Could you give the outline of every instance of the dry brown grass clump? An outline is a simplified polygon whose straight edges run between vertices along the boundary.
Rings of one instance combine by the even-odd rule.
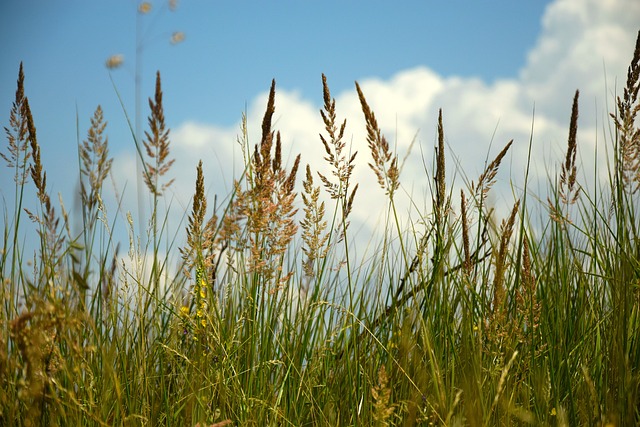
[[[42,413],[52,396],[52,389],[55,385],[55,377],[63,362],[61,358],[58,346],[58,336],[62,326],[62,318],[59,314],[59,310],[50,303],[40,303],[34,310],[23,313],[18,317],[10,322],[10,337],[13,343],[17,348],[21,358],[19,366],[21,373],[18,380],[18,397],[25,405],[27,409],[24,414],[24,421],[35,424],[42,421]]]
[[[373,416],[376,426],[385,427],[391,425],[390,420],[397,406],[391,403],[391,387],[385,366],[384,365],[379,368],[377,384],[371,389],[371,395],[373,399]]]

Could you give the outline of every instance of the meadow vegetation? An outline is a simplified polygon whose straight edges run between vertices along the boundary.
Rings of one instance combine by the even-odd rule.
[[[314,172],[299,155],[290,165],[283,164],[283,137],[272,125],[276,102],[275,80],[271,87],[258,141],[249,141],[245,117],[237,143],[242,147],[245,168],[222,205],[208,199],[203,174],[208,160],[200,161],[190,211],[185,213],[184,246],[176,248],[176,239],[166,235],[166,216],[158,208],[172,182],[171,134],[165,123],[160,72],[149,105],[148,129],[140,142],[133,136],[153,210],[149,224],[134,225],[133,215],[103,203],[103,187],[111,168],[106,123],[100,106],[95,110],[88,133],[78,147],[81,232],[74,232],[69,211],[52,201],[20,64],[15,101],[10,111],[2,157],[14,177],[15,189],[4,189],[4,225],[0,258],[3,303],[0,309],[0,425],[344,426],[353,425],[639,425],[640,417],[640,125],[640,32],[622,94],[616,98],[608,134],[608,181],[579,182],[577,171],[579,91],[567,113],[569,131],[565,158],[559,161],[560,176],[548,178],[548,199],[537,198],[528,190],[529,169],[519,179],[511,211],[501,219],[487,200],[512,142],[508,142],[477,179],[468,178],[460,194],[454,189],[444,148],[446,112],[439,112],[433,170],[426,171],[425,182],[430,182],[432,206],[407,228],[395,207],[401,184],[401,163],[382,131],[361,87],[355,83],[363,114],[369,153],[352,153],[326,78],[322,77],[324,127],[317,142],[324,147],[331,174]],[[381,188],[378,203],[387,205],[389,214],[372,261],[365,263],[354,257],[350,215],[355,204],[372,202],[361,198],[351,173],[358,162],[368,162]],[[130,246],[123,252],[114,237],[114,227],[127,227]],[[24,233],[37,233],[36,254],[25,251]],[[37,195],[38,206],[24,206],[27,193]],[[181,265],[176,275],[168,274],[177,259]],[[133,230],[147,229],[148,239]]]

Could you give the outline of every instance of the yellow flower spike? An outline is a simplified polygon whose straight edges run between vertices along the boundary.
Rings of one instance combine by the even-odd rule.
[[[552,416],[556,416],[557,414],[556,408],[554,407],[553,407],[550,412],[551,417]]]
[[[183,317],[187,317],[189,316],[190,310],[188,306],[183,306],[180,308],[180,312]]]
[[[201,319],[201,323],[200,321],[202,327],[206,327],[206,319],[202,318],[204,319]]]

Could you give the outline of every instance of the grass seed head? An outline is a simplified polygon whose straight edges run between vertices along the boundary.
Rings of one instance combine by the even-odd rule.
[[[578,100],[580,91],[576,90],[573,101],[567,149],[565,161],[562,165],[560,179],[560,196],[565,204],[574,204],[578,198],[579,190],[576,186],[576,178],[577,170],[576,163],[577,141]]]
[[[375,115],[369,106],[361,89],[356,81],[356,87],[362,110],[365,118],[367,133],[367,142],[374,162],[368,164],[375,174],[379,185],[391,199],[399,186],[399,173],[397,155],[393,155],[388,142],[382,134],[377,122]]]
[[[637,192],[640,188],[640,128],[636,124],[636,118],[640,110],[640,102],[638,102],[638,93],[640,89],[640,32],[639,30],[636,42],[633,58],[627,72],[627,82],[624,91],[623,96],[617,98],[617,112],[611,116],[618,131],[618,143],[619,159],[618,164],[619,172],[623,179],[627,189],[632,193]]]
[[[154,99],[149,98],[149,106],[152,114],[148,117],[149,131],[145,131],[145,138],[143,142],[149,161],[146,161],[146,170],[144,176],[144,181],[151,193],[155,196],[161,196],[168,187],[170,187],[174,180],[172,179],[160,186],[159,179],[168,173],[175,160],[169,158],[170,150],[169,129],[166,127],[163,106],[163,94],[161,86],[161,78],[159,70],[156,74],[156,82]]]
[[[511,146],[514,140],[510,140],[507,144],[496,157],[487,167],[479,177],[477,185],[472,184],[471,191],[483,202],[491,188],[495,183],[495,178],[501,162]]]

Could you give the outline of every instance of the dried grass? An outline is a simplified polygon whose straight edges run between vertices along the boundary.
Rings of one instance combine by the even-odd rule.
[[[373,414],[373,418],[376,426],[386,427],[390,425],[390,419],[393,415],[397,405],[391,404],[391,388],[385,366],[384,365],[379,368],[377,383],[371,390],[371,394],[373,401],[373,405],[374,409]]]

